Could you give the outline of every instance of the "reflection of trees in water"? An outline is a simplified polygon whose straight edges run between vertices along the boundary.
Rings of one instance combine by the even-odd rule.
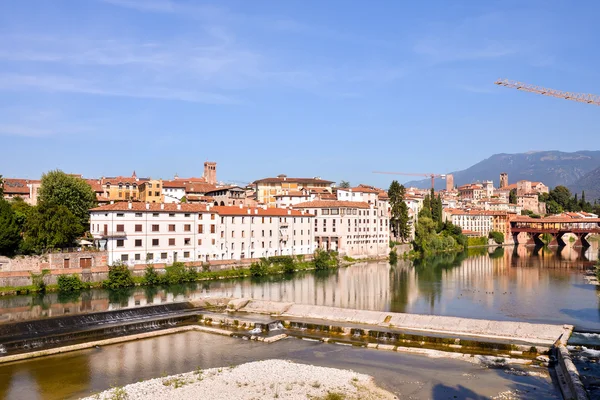
[[[107,290],[108,294],[108,300],[110,304],[117,305],[121,307],[125,307],[128,306],[130,297],[133,296],[135,289],[133,288],[121,288],[123,289],[111,290]]]
[[[504,257],[505,253],[504,248],[502,247],[496,247],[492,253],[489,253],[490,258],[493,259],[499,259]]]
[[[432,311],[435,307],[435,302],[440,300],[442,292],[442,283],[444,271],[459,267],[468,256],[466,251],[461,253],[449,253],[423,259],[418,259],[414,261],[414,266],[417,277],[417,284],[419,291],[429,302]]]
[[[403,313],[407,312],[407,306],[409,302],[409,276],[410,278],[409,269],[410,267],[405,264],[400,265],[400,261],[397,265],[391,267],[390,272],[390,290],[391,294],[390,307],[390,311]]]

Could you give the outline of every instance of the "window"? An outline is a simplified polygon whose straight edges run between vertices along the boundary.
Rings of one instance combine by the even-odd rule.
[[[152,227],[152,232],[159,232],[159,225],[157,224],[153,224]]]
[[[234,224],[235,224],[235,217],[231,217],[231,223]]]
[[[198,225],[198,232],[199,234],[203,234],[203,225]]]
[[[216,233],[216,225],[212,224],[211,227],[211,233],[214,233],[212,234]]]
[[[124,232],[124,225],[122,224],[118,224],[116,227],[117,232]]]
[[[142,213],[135,213],[135,217],[142,217]]]
[[[211,220],[215,220],[215,214],[211,214]]]
[[[321,214],[324,215],[329,215],[330,211],[329,213],[329,209],[322,209]]]
[[[175,232],[175,224],[169,224],[168,228],[169,232]]]
[[[262,244],[262,248],[265,248],[265,243],[263,240]]]
[[[158,192],[155,192],[155,196],[158,197],[160,196],[160,192],[156,191]]]
[[[169,246],[175,246],[175,238],[169,238]]]
[[[63,261],[63,268],[70,268],[70,260],[69,258],[65,258]]]
[[[183,253],[184,258],[189,258],[190,254],[190,253],[191,252],[187,251]]]
[[[140,224],[136,224],[135,227],[135,232],[142,232],[142,225]]]
[[[123,239],[119,239],[118,241],[117,239],[117,247],[124,247],[124,241]]]
[[[331,215],[339,215],[339,209],[331,209]]]
[[[124,217],[124,213],[118,213],[117,212],[116,217]]]
[[[198,245],[202,245],[202,239],[198,239]]]
[[[186,218],[188,218],[192,215],[188,213],[184,214],[185,219]]]
[[[80,268],[91,268],[92,266],[92,258],[80,258]]]
[[[159,239],[152,239],[152,246],[159,246]]]
[[[153,253],[147,253],[146,258],[146,259],[150,261],[154,259],[154,257]]]
[[[191,243],[191,239],[189,238],[184,238],[184,245],[190,245]]]
[[[185,224],[184,227],[184,231],[186,232],[190,232],[191,230],[191,224]]]
[[[264,225],[265,221],[265,217],[262,217],[262,222]]]
[[[135,247],[141,247],[142,245],[142,239],[136,239],[135,242]]]
[[[161,253],[161,259],[167,259],[167,253],[165,252],[163,253]]]
[[[159,213],[153,213],[153,215],[151,216],[155,217],[159,217]]]
[[[141,255],[138,253],[137,252],[134,256],[134,260],[136,261],[140,261],[141,259]]]
[[[121,257],[121,261],[123,262],[127,262],[128,260],[128,254],[122,254]]]
[[[175,214],[173,213],[169,213],[169,217],[175,217]]]
[[[272,230],[269,230],[269,236],[272,237]]]
[[[232,231],[231,233],[231,237],[234,238],[235,236],[235,231]]]
[[[223,238],[224,238],[224,231],[221,231],[220,233],[220,237]]]
[[[242,231],[241,233],[241,237],[244,238],[245,238],[245,231]]]
[[[212,241],[212,245],[215,245],[216,243],[216,239],[213,238]]]

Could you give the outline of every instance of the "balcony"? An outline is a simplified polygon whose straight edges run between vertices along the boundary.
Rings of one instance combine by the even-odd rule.
[[[127,236],[126,232],[122,231],[115,231],[113,232],[103,232],[95,234],[94,233],[95,238],[97,236],[100,238],[108,239],[109,238],[124,238]]]

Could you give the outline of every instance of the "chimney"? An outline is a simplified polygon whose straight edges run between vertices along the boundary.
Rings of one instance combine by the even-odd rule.
[[[212,205],[208,204],[206,206],[207,211],[210,211],[211,206]]]
[[[259,214],[258,213],[258,208],[255,208],[254,211],[255,215]]]
[[[243,203],[240,203],[239,206],[240,209],[243,209]]]
[[[128,209],[130,209],[131,211],[132,207],[132,203],[130,202],[128,202]]]
[[[181,210],[181,204],[178,203],[177,206],[177,210]]]
[[[161,203],[160,205],[160,209],[163,210],[164,210],[164,203]]]
[[[110,204],[114,204],[114,200],[112,200],[111,199]]]
[[[149,210],[150,206],[150,204],[148,203],[146,203],[146,210]]]
[[[288,216],[289,215],[291,215],[291,211],[289,208],[287,211]]]
[[[247,212],[247,214],[251,214],[251,211],[248,207]]]

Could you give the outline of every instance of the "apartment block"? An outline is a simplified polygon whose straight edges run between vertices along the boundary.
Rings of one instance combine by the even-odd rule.
[[[276,207],[277,200],[276,196],[293,191],[300,191],[303,189],[323,189],[332,194],[332,185],[334,182],[321,179],[317,177],[313,178],[291,178],[284,175],[278,175],[277,177],[261,179],[253,182],[255,189],[258,203],[265,204],[269,207]]]
[[[108,251],[108,264],[120,261],[129,265],[152,263],[170,264],[176,261],[187,262],[205,262],[213,260],[235,260],[283,255],[313,254],[314,250],[313,216],[306,212],[297,210],[219,206],[191,204],[119,202],[95,208],[90,211],[91,232],[98,247]]]

